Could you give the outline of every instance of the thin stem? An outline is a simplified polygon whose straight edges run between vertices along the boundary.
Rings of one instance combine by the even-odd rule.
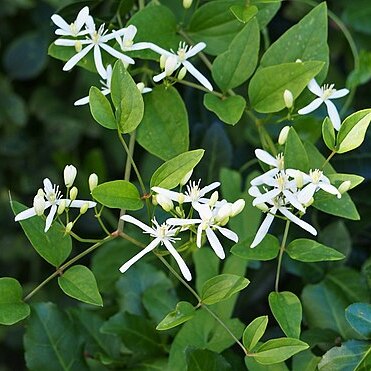
[[[101,210],[98,214],[96,206],[95,208],[95,215],[98,221],[98,222],[103,230],[107,235],[110,235],[111,234],[106,227],[101,217],[101,213],[104,207],[105,206],[102,206]]]
[[[71,231],[69,232],[68,232],[73,238],[80,242],[87,243],[96,243],[102,240],[92,239],[88,239],[82,238],[73,232]]]
[[[145,0],[139,0],[138,2],[139,10],[143,9],[145,6]]]
[[[248,161],[240,167],[239,172],[240,173],[244,172],[245,171],[251,166],[257,163],[258,163],[258,159],[253,159]]]
[[[169,80],[173,82],[175,82],[188,86],[192,87],[205,92],[210,93],[221,98],[225,97],[222,93],[215,91],[211,91],[208,89],[198,84],[185,80],[179,80],[175,78],[169,77],[168,78]]]
[[[43,281],[24,298],[24,301],[27,301],[45,285],[50,281],[57,276],[62,274],[64,270],[68,268],[71,265],[97,248],[110,240],[111,240],[117,237],[113,235],[109,235],[111,236],[108,236],[102,240],[96,243],[86,250],[77,255],[73,258],[61,266],[52,274]]]
[[[282,262],[283,255],[285,248],[289,230],[290,222],[291,221],[287,220],[281,245],[279,253],[277,268],[276,276],[275,281],[275,291],[278,293],[280,273]]]
[[[331,153],[327,158],[324,163],[322,167],[322,169],[327,165],[332,158],[337,152],[336,151],[332,151]]]

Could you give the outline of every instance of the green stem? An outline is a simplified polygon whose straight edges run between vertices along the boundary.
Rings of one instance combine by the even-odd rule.
[[[45,285],[50,281],[57,276],[61,275],[65,269],[66,269],[71,265],[97,248],[110,240],[111,240],[117,237],[115,236],[112,235],[108,236],[102,240],[96,243],[86,250],[76,256],[61,266],[52,274],[48,277],[42,282],[26,296],[25,295],[24,301],[27,301],[35,294]]]
[[[88,239],[82,238],[73,232],[71,231],[68,233],[75,239],[80,242],[87,243],[96,243],[100,241],[102,240],[91,239]]]
[[[215,91],[211,91],[208,89],[200,85],[189,81],[183,80],[179,80],[175,78],[169,77],[168,78],[169,80],[173,82],[175,82],[188,86],[192,87],[205,92],[208,93],[212,94],[221,98],[225,97],[222,93]]]
[[[101,215],[102,211],[104,207],[103,205],[99,213],[97,210],[97,207],[95,207],[95,215],[98,221],[98,222],[103,230],[107,235],[109,235],[111,234],[106,227],[101,217]]]
[[[138,2],[139,10],[142,10],[145,6],[145,0],[139,0]]]
[[[285,248],[289,230],[290,222],[290,220],[287,220],[286,223],[283,237],[280,248],[278,260],[277,269],[275,281],[275,291],[278,293],[280,273],[282,262],[283,255]]]
[[[332,151],[331,153],[327,158],[324,163],[322,167],[322,169],[327,165],[332,158],[337,152],[336,151]]]

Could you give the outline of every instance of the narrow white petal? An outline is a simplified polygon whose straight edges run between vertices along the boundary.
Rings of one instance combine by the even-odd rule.
[[[277,208],[273,207],[275,208],[270,209],[270,213],[267,214],[264,220],[260,226],[257,232],[253,241],[250,246],[250,248],[253,248],[259,244],[264,238],[268,232],[269,229],[274,219],[274,214],[276,213],[277,209]]]
[[[191,74],[207,89],[211,91],[213,91],[213,88],[211,84],[206,78],[206,77],[201,74],[190,62],[185,60],[182,63],[190,74]]]
[[[202,197],[207,193],[216,188],[220,186],[220,182],[214,182],[209,185],[202,188],[199,193],[199,197]]]
[[[280,212],[290,220],[313,235],[317,235],[317,232],[315,228],[313,227],[308,223],[302,220],[296,216],[287,209],[283,207],[279,209]]]
[[[336,195],[339,197],[340,194],[337,188],[334,186],[330,184],[320,182],[318,185],[319,189],[320,188],[326,192],[331,194]]]
[[[196,243],[197,247],[201,247],[202,238],[202,234],[203,230],[202,225],[200,224],[197,229],[197,234]]]
[[[93,17],[92,17],[89,15],[86,20],[86,23],[85,21],[88,30],[92,33],[94,32],[96,28],[95,25]]]
[[[249,196],[250,194],[253,197],[259,197],[263,194],[261,192],[257,186],[253,186],[248,189]]]
[[[119,52],[112,47],[106,44],[102,43],[99,46],[113,56],[124,61],[125,62],[129,64],[135,64],[135,61],[131,58]]]
[[[190,219],[174,218],[170,218],[166,220],[166,224],[177,226],[189,225],[202,223],[202,220],[200,219]]]
[[[86,204],[88,204],[88,208],[92,208],[96,206],[96,202],[83,200],[74,200],[72,201],[68,199],[65,199],[66,205],[67,207],[80,208]],[[57,204],[59,205],[63,200],[58,200]]]
[[[148,233],[153,233],[154,231],[153,229],[148,226],[137,219],[129,215],[123,215],[125,216],[121,216],[120,220],[121,219],[128,222],[136,225],[142,229],[144,231]]]
[[[123,29],[115,30],[111,33],[106,34],[100,38],[100,39],[102,43],[106,43],[106,42],[111,40],[117,37],[123,36],[125,33],[127,29],[128,28],[121,28]]]
[[[336,131],[337,130],[338,131],[340,129],[341,121],[336,107],[333,102],[332,102],[329,100],[325,100],[325,103],[327,107],[327,111],[330,119]]]
[[[57,205],[55,204],[54,203],[51,207],[50,211],[46,219],[46,222],[44,232],[47,232],[49,229],[52,223],[57,210]]]
[[[166,77],[166,73],[164,70],[163,72],[159,74],[154,76],[153,79],[153,81],[158,82],[165,78]]]
[[[153,191],[166,197],[174,201],[178,201],[180,196],[182,195],[181,193],[173,191],[168,190],[160,187],[155,186],[151,188]]]
[[[298,192],[297,198],[299,202],[303,204],[307,204],[311,199],[313,196],[315,192],[317,187],[315,184],[311,183],[309,183],[302,189]]]
[[[277,167],[277,159],[270,154],[268,152],[261,149],[256,149],[255,152],[256,157],[261,161],[267,164],[272,166]]]
[[[200,42],[190,48],[185,54],[186,59],[193,57],[195,55],[201,51],[206,47],[206,44],[204,42]]]
[[[213,230],[211,228],[207,228],[206,230],[206,234],[209,242],[212,248],[216,254],[220,259],[224,259],[225,258],[225,254],[224,250],[217,237]]]
[[[264,193],[258,197],[253,200],[253,206],[267,202],[271,201],[274,198],[282,192],[277,188],[276,188]]]
[[[152,44],[148,42],[139,42],[134,44],[128,49],[133,50],[137,50],[152,49]]]
[[[207,221],[211,219],[213,215],[209,205],[196,203],[191,205],[196,209],[196,210],[199,214],[202,220],[205,221],[205,220]]]
[[[71,31],[69,30],[57,29],[55,32],[56,35],[61,36],[71,36]]]
[[[317,98],[309,104],[298,111],[298,114],[303,115],[307,114],[317,109],[323,102],[324,101],[320,98]]]
[[[141,93],[144,94],[148,93],[152,91],[152,88],[146,87],[144,87]]]
[[[31,208],[30,208],[21,212],[16,215],[14,220],[17,221],[23,220],[27,219],[36,215],[36,212],[34,207],[33,207]]]
[[[70,31],[70,29],[69,25],[61,16],[57,14],[53,14],[51,17],[51,19],[55,25],[56,25],[62,29],[62,30],[66,31]]]
[[[74,105],[77,106],[84,105],[89,103],[89,96],[85,96],[87,97],[84,97],[74,102]]]
[[[87,55],[89,51],[93,48],[94,44],[91,44],[87,46],[78,53],[71,58],[63,67],[63,71],[67,71],[71,69],[83,58]]]
[[[328,98],[331,99],[335,99],[340,98],[346,96],[349,92],[349,90],[345,88],[339,90],[337,90]]]
[[[145,44],[149,45],[148,46],[148,48],[157,53],[161,55],[164,55],[168,57],[171,56],[175,55],[169,51],[164,49],[160,47],[155,44],[149,42]]]
[[[58,46],[75,46],[76,42],[76,40],[66,39],[58,39],[54,41],[54,44]]]
[[[163,242],[167,249],[174,258],[176,261],[182,274],[188,282],[192,279],[192,276],[190,271],[186,264],[180,255],[177,251],[168,240],[164,239]]]
[[[308,84],[308,88],[311,92],[319,97],[322,96],[323,93],[321,88],[318,84],[315,79],[312,79]]]
[[[103,64],[102,57],[100,49],[101,48],[97,45],[95,45],[94,48],[94,59],[96,68],[100,76],[104,79],[106,79],[106,70]]]
[[[299,201],[297,197],[297,195],[295,195],[289,191],[288,190],[284,190],[283,193],[289,203],[297,209],[303,212],[305,212],[305,208],[303,206]]]
[[[43,181],[43,182],[45,193],[49,193],[53,191],[53,185],[50,180],[51,179],[45,178]]]
[[[77,19],[76,17],[75,25],[78,31],[81,30],[81,29],[85,23],[89,15],[89,10],[88,6],[83,7],[78,14]]]
[[[123,273],[128,269],[136,262],[145,255],[156,247],[160,242],[160,238],[156,238],[147,246],[136,255],[130,259],[119,268],[120,272]]]
[[[133,25],[129,25],[126,29],[126,31],[124,35],[125,39],[129,40],[133,40],[137,32],[137,28]]]
[[[238,235],[234,232],[226,228],[221,227],[219,226],[215,226],[224,236],[233,241],[236,243],[238,242]]]

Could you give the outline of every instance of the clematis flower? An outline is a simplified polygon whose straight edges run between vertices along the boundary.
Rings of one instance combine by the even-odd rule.
[[[200,179],[197,183],[193,181],[186,186],[186,190],[184,194],[178,192],[172,191],[159,187],[152,187],[151,189],[157,193],[165,196],[171,200],[175,201],[179,203],[187,202],[191,202],[193,207],[195,208],[199,205],[207,203],[209,200],[204,197],[207,193],[216,188],[221,184],[219,182],[215,182],[203,188],[200,188]]]
[[[46,209],[50,208],[50,211],[46,219],[46,222],[44,232],[48,231],[53,221],[55,215],[57,211],[58,207],[61,203],[65,203],[66,207],[79,208],[86,205],[89,208],[95,207],[96,203],[91,201],[63,199],[58,185],[53,185],[49,179],[45,178],[43,182],[44,190],[39,190],[37,195],[34,200],[34,207],[28,209],[21,212],[15,216],[15,221],[25,220],[36,215],[42,215]],[[40,198],[45,198],[44,203]],[[43,206],[44,210],[40,210]]]
[[[125,221],[136,225],[141,228],[144,232],[149,234],[150,236],[154,238],[145,248],[132,258],[122,265],[119,269],[122,274],[133,265],[137,261],[146,254],[151,251],[160,244],[165,246],[166,248],[176,261],[182,274],[189,282],[192,278],[191,273],[189,269],[180,255],[171,243],[175,241],[181,239],[174,237],[177,232],[177,229],[172,228],[168,225],[164,223],[164,224],[159,225],[155,218],[152,221],[153,225],[150,227],[133,217],[128,215],[125,215],[120,218]]]
[[[265,183],[266,179],[273,179],[280,171],[284,169],[284,157],[283,153],[280,153],[275,157],[270,154],[266,151],[260,149],[256,149],[255,152],[256,157],[261,161],[273,167],[274,168],[261,175],[253,179],[251,182],[252,185],[260,185]]]
[[[159,82],[167,76],[169,76],[182,65],[185,67],[188,72],[192,75],[206,88],[211,91],[213,90],[211,83],[187,60],[194,56],[205,48],[206,44],[203,42],[198,43],[193,46],[189,46],[184,42],[180,42],[179,47],[176,53],[172,51],[170,52],[155,45],[151,45],[151,49],[161,55],[166,57],[165,66],[165,70],[161,73],[153,77],[154,82]]]
[[[76,20],[69,25],[61,16],[57,14],[52,14],[51,19],[55,25],[59,27],[55,32],[56,35],[65,36],[71,36],[76,37],[85,35],[91,32],[87,29],[81,30],[84,25],[85,25],[87,20],[89,16],[89,9],[86,5],[86,7],[82,8],[78,14]]]
[[[299,114],[303,115],[311,112],[315,110],[324,102],[327,108],[328,115],[335,129],[338,131],[340,128],[341,121],[336,107],[331,100],[339,98],[346,96],[349,92],[349,90],[345,88],[338,90],[334,89],[334,84],[329,85],[327,84],[320,87],[314,78],[308,83],[308,89],[314,94],[318,97],[313,101],[309,104],[298,111]]]
[[[115,31],[112,32],[115,34],[115,38],[121,49],[123,52],[131,51],[157,48],[155,47],[157,46],[152,43],[146,42],[142,42],[134,43],[134,38],[137,32],[137,28],[133,25],[129,25],[128,27],[123,30],[125,30],[122,36],[120,35]]]
[[[103,79],[107,79],[107,71],[103,65],[101,52],[101,48],[106,51],[106,52],[128,64],[133,64],[135,63],[133,59],[114,49],[114,48],[107,44],[107,42],[113,39],[117,36],[121,36],[126,32],[125,28],[109,33],[104,28],[104,24],[101,25],[97,31],[93,19],[89,16],[86,22],[89,32],[85,40],[57,39],[54,43],[60,46],[78,46],[86,45],[64,65],[63,70],[67,71],[71,69],[93,49],[95,65],[98,72]]]
[[[219,226],[215,220],[216,216],[210,206],[206,204],[199,204],[194,208],[198,211],[200,218],[192,219],[171,218],[166,221],[167,224],[177,226],[186,226],[194,224],[199,224],[197,231],[197,236],[196,243],[199,248],[201,247],[202,236],[202,232],[205,231],[208,240],[212,248],[216,254],[220,259],[225,259],[225,253],[223,248],[219,240],[214,231],[214,229],[218,230],[222,234],[229,239],[237,243],[238,242],[238,238],[237,234],[230,230],[226,228]]]

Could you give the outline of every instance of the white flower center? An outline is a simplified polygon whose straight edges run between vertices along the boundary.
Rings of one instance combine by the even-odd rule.
[[[104,24],[103,24],[99,27],[98,31],[94,31],[91,35],[91,39],[94,44],[99,44],[101,37],[104,36],[105,32],[106,34],[108,30],[104,30]]]
[[[334,89],[334,84],[328,85],[330,84],[326,84],[321,87],[322,93],[323,91],[321,98],[322,100],[326,100],[330,97],[331,97],[334,92],[336,92],[336,89]]]
[[[184,193],[187,195],[191,198],[191,201],[197,201],[200,197],[200,187],[199,189],[200,179],[196,185],[196,182],[191,182],[190,185],[187,186],[187,191]]]
[[[277,164],[278,171],[279,170],[283,170],[284,168],[284,155],[285,154],[281,153],[276,156]]]
[[[316,170],[310,170],[309,174],[314,184],[318,184],[321,179],[323,172],[318,169],[314,169]]]
[[[53,185],[53,189],[52,190],[48,189],[49,190],[45,189],[45,196],[48,201],[52,204],[56,204],[56,203],[62,196],[61,192],[59,190],[59,186],[57,185]]]
[[[286,176],[282,174],[278,174],[275,178],[277,182],[277,188],[281,191],[285,190],[286,188],[287,178]]]
[[[73,23],[75,22],[71,23],[69,27],[70,27],[70,30],[73,35],[77,35],[78,31],[75,23]]]
[[[177,51],[178,58],[180,62],[186,60],[186,51],[192,49],[184,42],[180,42],[179,47]]]
[[[133,40],[129,39],[125,40],[124,38],[123,43],[123,48],[131,48],[133,44]]]

